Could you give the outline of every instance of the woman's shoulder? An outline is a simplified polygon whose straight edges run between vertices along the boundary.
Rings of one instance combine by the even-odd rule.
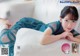
[[[60,21],[54,21],[56,22],[52,22],[48,23],[48,27],[49,27],[53,30],[51,31],[56,31],[61,25]]]
[[[56,21],[48,23],[48,25],[60,25],[61,24],[60,21]]]

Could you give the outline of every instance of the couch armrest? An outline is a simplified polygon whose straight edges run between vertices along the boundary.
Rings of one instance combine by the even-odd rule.
[[[16,39],[14,50],[14,55],[17,56],[26,56],[24,55],[29,56],[61,56],[66,55],[66,54],[62,52],[61,47],[64,43],[69,43],[71,48],[72,41],[71,43],[70,41],[63,39],[64,40],[60,40],[48,45],[41,45],[40,42],[41,38],[42,40],[43,32],[40,32],[32,29],[24,28],[23,28],[19,30],[17,34]],[[68,56],[74,56],[74,54],[72,54],[72,51],[70,47],[70,54],[69,52]],[[76,56],[80,56],[78,55],[80,54],[76,55]]]
[[[43,34],[44,33],[36,30],[35,30],[27,28],[22,28],[17,32],[15,45],[14,50],[14,56],[20,55],[17,53],[20,51],[21,54],[21,52],[22,50],[21,51],[20,50],[19,51],[17,47],[20,46],[21,49],[23,49],[23,51],[26,46],[27,48],[26,51],[28,49],[29,52],[27,54],[31,52],[32,53],[34,51],[31,51],[32,49],[36,47],[36,48],[40,46],[39,42],[40,44],[40,40]],[[26,54],[22,55],[25,56],[25,55]],[[33,46],[32,48],[30,47]],[[21,40],[20,41],[20,39],[21,39]],[[20,44],[21,43],[23,44]],[[27,46],[27,45],[28,45],[29,46]],[[29,49],[30,49],[30,50],[29,51]],[[25,46],[25,47],[24,47],[24,46]]]

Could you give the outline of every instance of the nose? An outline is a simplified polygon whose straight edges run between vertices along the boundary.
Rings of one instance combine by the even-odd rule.
[[[72,27],[72,23],[68,23],[68,28],[71,28]]]

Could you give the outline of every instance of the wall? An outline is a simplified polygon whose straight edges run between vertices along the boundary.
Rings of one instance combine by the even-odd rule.
[[[64,5],[59,3],[59,0],[34,0],[35,2],[35,14],[34,14],[36,18],[39,18],[37,19],[41,20],[46,23],[59,20],[60,13],[62,8],[66,5],[70,5],[68,4],[64,4]]]

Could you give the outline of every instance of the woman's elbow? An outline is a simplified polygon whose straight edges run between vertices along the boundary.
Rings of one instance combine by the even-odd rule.
[[[49,44],[49,36],[48,35],[44,35],[41,40],[40,43],[41,45],[45,45]]]
[[[46,42],[42,40],[40,43],[42,45],[46,45],[48,43],[44,43]]]
[[[48,43],[46,42],[48,42],[45,38],[41,40],[40,43],[42,45],[47,45]]]

